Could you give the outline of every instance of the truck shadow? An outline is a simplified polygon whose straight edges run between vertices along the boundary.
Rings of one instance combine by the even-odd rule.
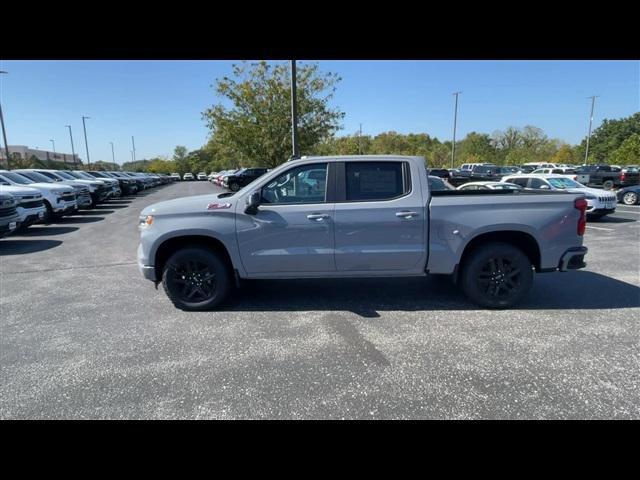
[[[79,224],[92,223],[104,220],[105,217],[97,216],[79,216],[77,217],[73,216],[65,217],[56,223],[63,224]]]
[[[587,224],[592,223],[600,224],[604,224],[611,223],[609,224],[618,223],[625,223],[634,222],[638,221],[633,219],[622,217],[616,217],[606,216],[599,219],[595,219],[590,221],[588,219]]]
[[[233,295],[224,309],[230,311],[350,311],[363,317],[372,318],[379,317],[379,311],[394,311],[477,310],[482,308],[472,303],[447,277],[432,276],[424,278],[368,279],[278,280],[244,281],[240,291]],[[588,271],[536,275],[532,290],[526,299],[513,310],[570,310],[640,308],[640,287],[609,277]]]
[[[22,229],[18,232],[17,236],[29,237],[46,236],[58,235],[63,234],[70,233],[79,229],[78,227],[50,226],[32,226],[26,229]]]
[[[64,242],[57,240],[4,240],[0,240],[0,256],[16,255],[23,254],[34,253],[50,249],[60,245]]]

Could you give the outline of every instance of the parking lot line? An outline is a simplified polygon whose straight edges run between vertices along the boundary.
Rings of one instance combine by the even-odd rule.
[[[619,208],[617,208],[616,211],[618,212],[631,213],[640,214],[640,211],[636,210],[627,210]]]
[[[598,227],[587,225],[587,228],[590,228],[599,230],[610,231],[614,231],[614,229],[599,227]]]

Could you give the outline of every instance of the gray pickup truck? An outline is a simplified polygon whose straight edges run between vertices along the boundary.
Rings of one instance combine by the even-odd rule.
[[[141,212],[139,225],[141,237],[138,253],[139,270],[146,279],[163,284],[166,293],[176,307],[186,310],[205,310],[217,307],[241,279],[267,279],[422,276],[429,274],[448,274],[475,303],[487,308],[507,308],[522,300],[531,287],[534,273],[583,268],[587,248],[583,246],[586,202],[583,195],[562,192],[470,191],[430,191],[423,157],[387,156],[341,156],[335,157],[305,157],[282,164],[235,193],[210,194],[183,198],[152,204]]]

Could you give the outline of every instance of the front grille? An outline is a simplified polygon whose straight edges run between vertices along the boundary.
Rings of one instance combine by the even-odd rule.
[[[612,196],[601,196],[600,198],[599,196],[599,201],[604,202],[611,202],[616,201],[616,197]]]
[[[0,217],[10,217],[16,214],[17,211],[15,206],[11,207],[5,208],[0,208]]]
[[[41,199],[39,200],[33,200],[23,201],[20,203],[20,207],[25,208],[27,209],[40,207],[44,205],[43,200]]]
[[[76,198],[75,194],[66,194],[60,197],[60,199],[64,201],[74,201]]]

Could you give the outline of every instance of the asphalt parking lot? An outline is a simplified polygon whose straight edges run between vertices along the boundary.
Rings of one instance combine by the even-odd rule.
[[[510,418],[517,419],[640,418],[640,207],[618,206],[617,214],[588,224],[585,244],[590,248],[585,271],[537,275],[531,295],[518,309],[507,311],[481,311],[444,278],[277,281],[251,282],[235,294],[223,311],[191,313],[176,310],[162,291],[140,276],[136,263],[138,213],[147,205],[158,201],[221,190],[208,182],[180,182],[129,198],[117,199],[54,224],[33,226],[25,233],[0,240],[1,418],[80,418],[351,419],[424,418],[443,419]]]

